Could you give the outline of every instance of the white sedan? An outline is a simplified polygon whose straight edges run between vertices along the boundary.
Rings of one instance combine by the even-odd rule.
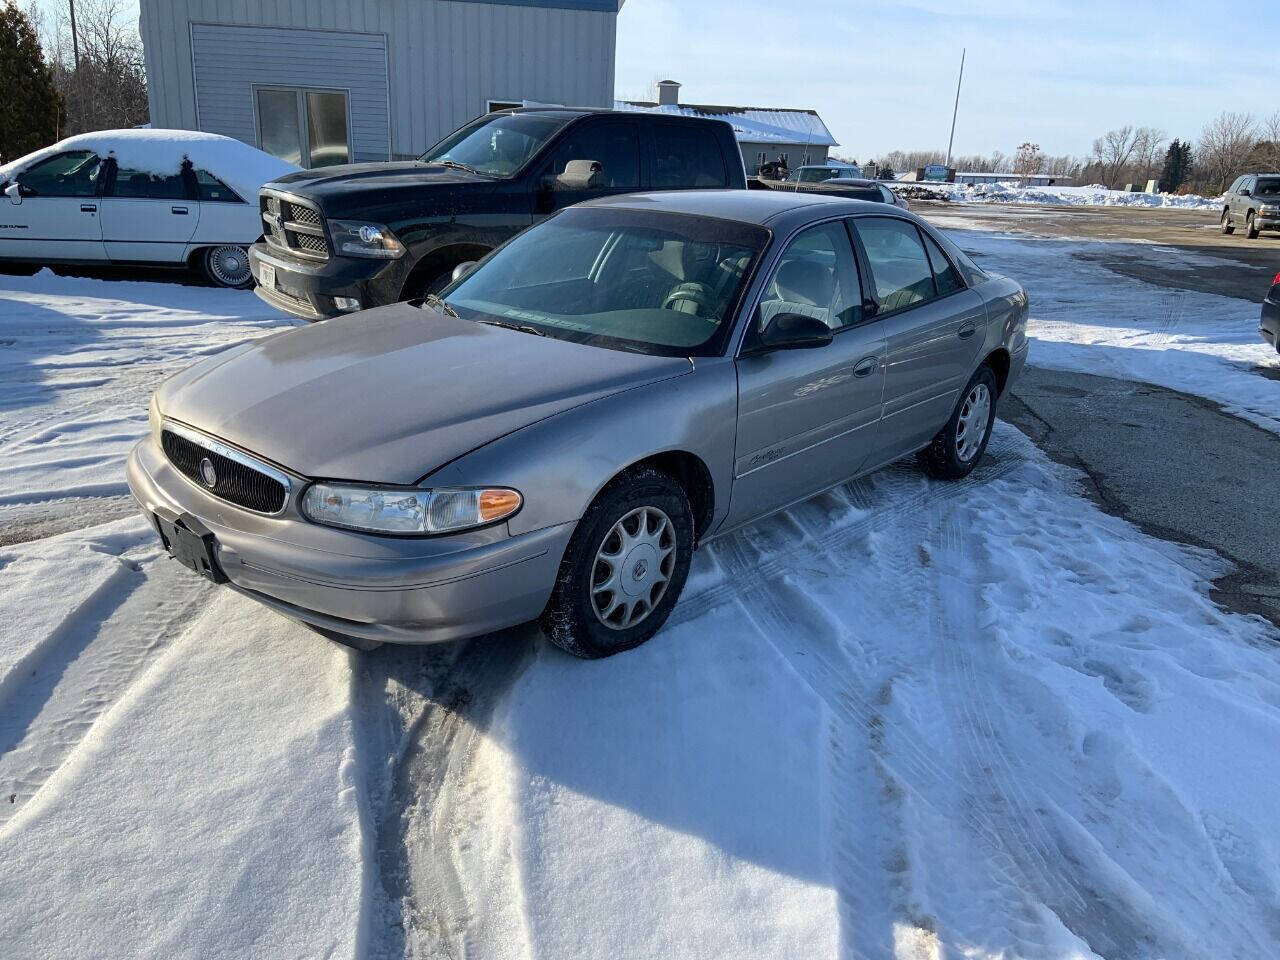
[[[135,129],[97,132],[73,136],[0,167],[0,272],[31,273],[50,264],[141,264],[201,269],[214,284],[233,287],[252,286],[246,249],[263,233],[257,197],[260,185],[299,168],[232,138],[184,130]]]

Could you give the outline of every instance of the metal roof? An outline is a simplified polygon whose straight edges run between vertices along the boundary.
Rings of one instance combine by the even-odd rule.
[[[802,144],[831,147],[839,145],[816,111],[805,109],[783,109],[692,104],[661,105],[654,102],[615,100],[615,109],[627,111],[665,113],[675,115],[712,118],[724,120],[732,124],[737,140],[755,143]]]

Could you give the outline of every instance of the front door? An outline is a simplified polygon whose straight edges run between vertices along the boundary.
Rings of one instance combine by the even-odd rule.
[[[105,258],[99,216],[99,175],[104,165],[96,155],[88,151],[68,151],[39,162],[16,176],[21,202],[16,204],[7,198],[0,199],[0,257],[36,260],[98,261]]]
[[[808,228],[790,242],[767,283],[737,364],[739,400],[734,483],[728,523],[738,524],[818,492],[858,472],[877,445],[884,379],[885,341],[880,323],[865,316],[861,284],[847,229],[841,220]],[[823,347],[758,352],[759,334],[776,315],[796,313],[821,319],[833,329],[833,340]]]
[[[175,154],[173,172],[158,173],[128,168],[116,168],[101,201],[102,237],[107,256],[114,261],[132,261],[166,263],[180,263],[183,259],[200,217],[200,204],[190,197],[185,179],[178,167],[179,159]]]
[[[923,447],[948,420],[957,398],[976,363],[986,321],[985,305],[980,295],[965,286],[959,274],[935,241],[910,221],[894,217],[868,216],[852,220],[864,254],[887,348],[882,435],[884,446],[876,456],[882,462]]]

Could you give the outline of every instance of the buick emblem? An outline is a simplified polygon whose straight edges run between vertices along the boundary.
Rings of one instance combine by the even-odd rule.
[[[634,579],[639,580],[643,578],[647,570],[647,564],[645,560],[641,559],[634,565],[633,575]]]
[[[207,487],[211,488],[215,487],[218,477],[214,466],[209,458],[205,457],[199,462],[199,470],[201,478]]]

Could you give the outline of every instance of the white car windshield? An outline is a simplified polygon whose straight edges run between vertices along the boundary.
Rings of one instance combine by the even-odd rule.
[[[523,329],[529,332],[603,346],[666,355],[714,355],[722,351],[743,287],[770,235],[763,227],[719,219],[608,208],[571,209],[508,242],[472,273],[444,292],[444,301],[462,317]]]

